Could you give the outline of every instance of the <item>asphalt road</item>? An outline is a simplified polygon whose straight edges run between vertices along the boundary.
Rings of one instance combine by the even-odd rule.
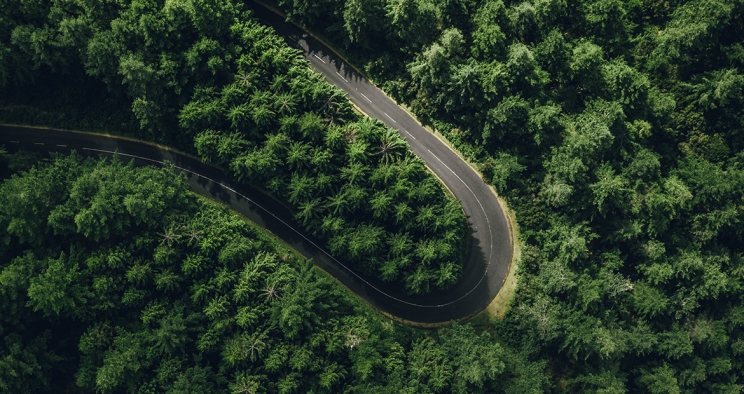
[[[35,151],[68,153],[72,150],[87,156],[110,156],[116,153],[124,160],[134,159],[137,165],[161,165],[166,162],[173,164],[176,171],[185,173],[188,182],[195,192],[221,202],[275,234],[377,309],[401,319],[421,323],[437,323],[469,317],[484,309],[501,289],[507,275],[512,257],[512,242],[506,216],[494,195],[478,174],[437,138],[420,126],[418,122],[326,47],[292,24],[285,23],[283,18],[257,5],[254,12],[258,18],[275,28],[292,46],[301,49],[314,68],[346,93],[353,102],[369,115],[380,119],[390,127],[399,130],[410,146],[444,182],[460,201],[469,221],[471,231],[469,258],[465,263],[461,279],[449,289],[420,296],[408,295],[401,289],[355,272],[329,254],[318,240],[304,233],[285,206],[251,186],[234,184],[222,171],[195,158],[152,144],[105,136],[67,131],[13,126],[0,126],[0,143],[11,151],[21,148]]]
[[[250,6],[259,20],[272,27],[293,47],[301,50],[314,69],[347,94],[351,101],[369,115],[381,120],[388,126],[399,131],[416,154],[420,156],[460,201],[469,220],[471,231],[470,256],[465,265],[461,280],[452,288],[423,297],[405,297],[397,292],[397,297],[425,307],[419,307],[427,321],[440,321],[470,315],[485,308],[500,290],[506,278],[512,258],[513,246],[506,215],[490,188],[475,171],[447,146],[425,129],[407,112],[399,106],[325,45],[279,15],[256,2],[250,2]]]

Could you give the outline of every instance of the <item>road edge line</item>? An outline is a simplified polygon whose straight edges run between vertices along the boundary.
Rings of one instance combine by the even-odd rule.
[[[358,72],[374,86],[377,87],[372,81],[368,74],[349,61],[336,47],[328,43],[324,38],[309,30],[308,28],[296,21],[288,19],[286,14],[281,10],[275,7],[275,5],[261,0],[251,0],[254,2],[266,8],[270,11],[284,18],[286,22],[291,23],[299,28],[324,45],[340,58],[345,61],[348,65]],[[257,21],[259,19],[254,17]],[[277,34],[277,36],[282,37]],[[316,72],[318,71],[312,70]]]
[[[515,214],[498,194],[492,185],[485,181],[483,174],[478,167],[457,150],[452,143],[440,132],[436,128],[423,125],[419,119],[412,113],[406,105],[400,103],[373,82],[369,75],[361,70],[334,47],[304,26],[292,20],[287,20],[327,47],[335,54],[364,77],[368,83],[377,89],[405,112],[424,129],[437,138],[445,147],[456,155],[479,176],[494,195],[506,219],[509,229],[509,238],[511,246],[511,257],[508,272],[501,284],[500,289],[488,305],[479,311],[456,321],[468,321],[490,310],[497,315],[503,316],[507,311],[516,291],[518,280],[516,272],[521,258],[521,244],[517,238],[518,230]],[[272,12],[287,19],[287,15],[273,5],[261,0],[253,0],[253,2],[265,7]],[[362,111],[349,97],[349,101],[355,109],[370,118],[377,119]],[[493,312],[495,305],[499,305],[506,302],[502,312]],[[454,197],[453,193],[441,179],[434,174],[447,191]],[[449,323],[436,323],[435,328]],[[506,286],[507,283],[514,283],[513,287]],[[434,172],[425,164],[430,173]],[[403,321],[407,324],[412,324],[412,322]],[[506,291],[502,297],[502,290]],[[322,74],[313,69],[318,74]]]
[[[21,124],[16,124],[0,123],[0,126],[11,127],[17,127],[31,129],[41,129],[53,131],[68,132],[72,133],[107,137],[107,138],[123,140],[150,145],[155,147],[191,158],[195,160],[198,160],[205,164],[213,167],[219,169],[224,172],[224,169],[209,162],[205,162],[202,158],[186,152],[181,151],[175,148],[154,142],[121,135],[110,134],[103,132],[85,131],[81,130],[67,129],[56,127]]]

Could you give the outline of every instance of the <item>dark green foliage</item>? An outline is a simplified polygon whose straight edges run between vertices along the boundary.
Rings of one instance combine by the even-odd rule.
[[[408,149],[405,141],[382,124],[357,115],[345,95],[307,68],[309,64],[270,29],[258,24],[238,1],[171,2],[167,1],[134,1],[121,3],[77,4],[55,1],[27,7],[21,0],[7,5],[9,17],[0,34],[8,39],[8,56],[0,55],[0,85],[7,91],[0,94],[0,117],[10,122],[49,122],[53,125],[128,133],[193,152],[229,171],[237,179],[263,188],[291,207],[306,230],[326,242],[326,246],[339,258],[349,262],[362,272],[405,287],[410,293],[424,293],[453,284],[459,276],[465,252],[466,218],[438,181]],[[406,42],[429,42],[421,28],[431,28],[433,7],[422,1],[405,1],[392,7],[400,23],[399,38]],[[361,19],[362,8],[374,11],[369,17],[385,18],[381,3],[350,5],[345,16]],[[406,233],[416,247],[392,253],[388,248],[389,240]],[[297,4],[310,22],[324,14],[314,14],[329,4]],[[418,250],[429,244],[437,244],[439,249],[422,257]],[[370,40],[373,34],[356,30],[354,41]],[[101,232],[128,231],[115,222]],[[402,214],[394,217],[390,209],[393,204],[402,207]],[[113,116],[101,109],[101,100],[113,111]],[[70,110],[70,101],[80,105]],[[116,211],[99,214],[117,216]],[[81,115],[90,112],[92,121]]]
[[[169,169],[137,168],[117,162],[86,160],[74,155],[11,177],[0,186],[0,338],[0,390],[13,393],[54,392],[280,393],[311,392],[491,392],[512,356],[486,334],[478,334],[468,325],[441,330],[441,338],[396,324],[371,310],[286,247],[237,216],[187,192],[187,184]]]
[[[456,281],[459,266],[449,273],[450,265],[460,266],[465,221],[461,212],[423,165],[407,148],[403,138],[376,121],[354,115],[347,100],[340,91],[322,82],[322,78],[308,69],[294,51],[268,48],[281,48],[278,41],[264,49],[263,44],[250,41],[248,30],[243,34],[244,44],[256,50],[241,56],[235,82],[219,90],[201,88],[180,114],[181,127],[195,135],[195,145],[201,157],[230,169],[238,180],[264,186],[277,198],[287,201],[295,211],[297,219],[315,235],[329,240],[328,245],[334,255],[356,264],[364,271],[388,281],[405,282],[408,291],[419,293],[428,291],[434,287],[445,287]],[[431,257],[422,257],[412,249],[393,254],[386,245],[399,232],[405,232],[416,245],[435,242],[439,248]],[[390,212],[391,202],[405,205],[411,211],[408,220],[399,220]],[[257,78],[249,80],[248,75],[270,75],[277,72],[273,80]],[[427,279],[416,281],[414,273],[424,271]],[[273,72],[271,64],[281,65],[282,70]]]
[[[744,348],[742,196],[744,191],[742,2],[732,1],[645,2],[593,1],[292,1],[278,1],[293,18],[334,40],[384,88],[443,134],[482,170],[515,210],[522,238],[521,284],[509,314],[496,326],[498,337],[521,352],[496,362],[478,356],[500,354],[488,335],[476,338],[461,326],[434,338],[410,337],[395,343],[382,328],[348,317],[323,316],[339,307],[301,280],[292,281],[305,292],[281,295],[287,304],[269,318],[287,342],[271,343],[272,331],[249,329],[237,333],[221,320],[234,315],[237,327],[264,327],[258,312],[231,306],[231,282],[210,267],[254,256],[240,243],[215,243],[212,260],[196,256],[179,259],[177,227],[160,229],[152,264],[183,263],[183,269],[161,269],[136,261],[125,275],[140,286],[122,296],[159,340],[150,345],[140,330],[117,323],[95,323],[85,338],[93,365],[102,367],[101,388],[146,381],[152,391],[198,384],[205,392],[224,385],[192,351],[186,359],[176,349],[187,347],[214,354],[228,368],[244,368],[225,379],[231,391],[338,391],[343,383],[348,392],[536,392],[550,388],[575,392],[741,392]],[[310,72],[266,30],[251,22],[232,22],[241,11],[228,3],[194,3],[193,8],[144,2],[97,7],[49,2],[4,8],[0,25],[0,83],[55,85],[49,75],[95,75],[112,91],[111,100],[132,111],[143,136],[189,147],[192,142],[206,156],[289,202],[309,230],[328,239],[330,248],[350,259],[385,249],[387,254],[364,265],[387,280],[399,279],[404,266],[410,290],[446,284],[458,267],[440,260],[439,271],[419,269],[446,251],[427,232],[442,226],[432,219],[451,207],[429,181],[413,183],[422,168],[384,130],[349,113],[348,104]],[[17,265],[2,277],[36,298],[11,306],[42,317],[77,309],[89,295],[64,296],[65,289],[94,289],[96,313],[111,313],[117,282],[103,279],[75,288],[86,272],[68,243],[54,254],[20,253],[12,260],[37,269],[32,279]],[[41,329],[6,336],[7,364],[29,376],[49,376],[58,356],[54,332]],[[150,291],[171,296],[187,290],[180,278],[187,273],[216,273],[191,291],[209,328],[191,335],[187,302],[149,305]],[[38,248],[32,228],[54,233],[35,213],[50,214],[56,203],[45,199],[17,207],[17,219],[7,219],[15,241]],[[8,380],[10,389],[44,390],[44,380]],[[312,330],[325,323],[339,327],[324,346]],[[98,227],[90,235],[131,228],[132,218]],[[4,105],[0,111],[30,113],[28,99],[19,105]],[[97,382],[93,367],[77,376],[79,382]],[[34,111],[37,118],[62,121],[55,111]],[[131,116],[95,124],[131,126]],[[349,358],[317,358],[320,348],[336,357],[349,348]],[[27,184],[29,196],[49,190]],[[58,231],[78,231],[62,220]],[[158,358],[135,351],[152,347]],[[143,372],[157,359],[157,373]],[[40,292],[41,280],[48,280],[49,292]]]
[[[387,36],[386,42],[364,48],[345,33],[358,31],[346,21],[346,30],[335,29],[336,21],[312,21],[311,27],[346,47],[346,53],[397,99],[407,104],[421,120],[436,127],[470,159],[479,163],[485,179],[493,184],[516,212],[523,243],[522,276],[517,296],[504,322],[497,323],[500,336],[533,356],[550,360],[547,367],[557,387],[572,392],[740,392],[744,386],[741,344],[744,332],[738,318],[742,303],[744,161],[743,24],[744,3],[737,1],[640,2],[600,1],[486,1],[474,2],[429,1],[427,6],[436,8],[428,39],[400,44],[396,14],[390,13],[373,28],[378,37]],[[301,21],[301,11],[291,16]]]

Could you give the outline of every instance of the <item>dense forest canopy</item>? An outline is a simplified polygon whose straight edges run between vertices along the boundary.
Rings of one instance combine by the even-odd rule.
[[[479,167],[515,211],[523,237],[521,277],[516,298],[504,321],[496,323],[500,337],[535,357],[551,360],[549,371],[556,389],[575,392],[740,393],[744,385],[744,237],[744,2],[737,0],[644,1],[586,0],[482,1],[469,0],[277,0],[289,17],[330,39],[380,84],[388,93],[411,108],[418,117],[444,134]]]
[[[493,320],[494,333],[478,335],[467,324],[430,336],[397,326],[391,332],[379,318],[349,307],[330,286],[319,291],[330,309],[315,313],[341,313],[300,328],[296,336],[287,335],[280,324],[258,318],[256,327],[271,327],[272,346],[257,344],[257,330],[238,330],[238,304],[230,304],[216,322],[205,311],[212,299],[193,298],[184,284],[177,293],[150,281],[146,301],[183,296],[182,306],[146,321],[137,318],[105,323],[102,348],[80,346],[81,386],[95,388],[98,373],[121,372],[99,386],[124,391],[122,384],[177,388],[176,381],[224,382],[201,377],[219,369],[235,391],[303,392],[329,390],[352,392],[465,392],[740,393],[744,387],[744,224],[744,17],[744,1],[730,0],[650,1],[585,0],[483,1],[470,0],[278,0],[290,18],[327,37],[389,93],[446,136],[484,174],[515,211],[521,234],[522,257],[518,291],[504,320]],[[271,31],[250,20],[238,4],[227,1],[140,1],[112,3],[6,1],[0,9],[1,119],[118,129],[201,153],[253,183],[261,165],[282,158],[277,184],[264,183],[266,190],[297,190],[301,202],[291,204],[302,218],[318,196],[302,195],[300,185],[361,172],[363,181],[374,183],[373,173],[403,173],[373,149],[388,135],[378,124],[355,116],[336,90],[321,82]],[[4,317],[15,319],[1,354],[11,363],[40,376],[61,355],[76,352],[79,340],[49,340],[69,319],[70,304],[88,298],[54,298],[41,302],[2,296]],[[53,246],[53,255],[22,254],[3,278],[3,290],[21,297],[43,296],[33,284],[47,277],[56,281],[90,280],[81,289],[106,296],[107,280],[92,281],[91,275],[117,275],[79,263],[89,255]],[[84,209],[73,201],[58,209],[42,198],[34,205],[8,203],[18,211],[3,217],[18,251],[37,236],[25,228],[41,228],[53,244],[54,231],[78,231],[69,220]],[[168,358],[158,356],[169,347],[148,347],[150,331],[167,336],[168,317],[188,319],[187,310],[199,314],[208,328],[228,326],[213,349],[197,350],[202,328],[195,328]],[[312,232],[343,222],[357,230],[397,234],[367,210],[364,224],[317,210],[318,218],[307,222]],[[134,245],[124,239],[122,248],[135,248],[145,262],[166,246],[190,254],[184,241]],[[342,177],[348,187],[325,201],[325,211],[350,189],[395,191],[395,186],[361,185]],[[339,345],[350,337],[314,333],[336,323],[337,332],[366,338],[370,347]],[[236,362],[220,346],[234,340],[256,350]],[[232,302],[233,283],[215,280],[214,297]],[[15,272],[24,267],[53,267],[68,275]],[[104,230],[135,237],[131,224],[120,223]],[[390,148],[400,163],[417,161],[399,147]],[[286,304],[288,319],[306,308],[299,294],[296,307]],[[316,165],[326,151],[333,155],[328,171]],[[368,264],[383,274],[388,255]],[[7,378],[13,384],[43,384],[43,380]],[[18,331],[22,321],[34,321],[39,330]],[[116,369],[133,361],[146,366],[136,371]],[[131,312],[141,317],[141,307],[113,303]],[[420,232],[419,242],[445,238]],[[438,196],[436,209],[445,210],[449,200]],[[112,246],[85,241],[91,251]],[[83,324],[102,322],[90,311]],[[34,213],[53,211],[57,216],[38,219]],[[272,354],[284,364],[265,367]],[[36,182],[24,198],[35,198]],[[302,279],[308,269],[291,268]],[[418,277],[404,267],[402,278]],[[167,230],[155,227],[153,240]],[[419,197],[407,195],[409,208]],[[105,229],[82,228],[94,235]],[[51,345],[67,347],[50,353]]]
[[[400,136],[380,123],[355,113],[345,95],[309,69],[309,64],[268,27],[259,25],[240,3],[229,1],[136,1],[127,2],[9,1],[0,12],[0,81],[9,104],[2,109],[5,121],[39,123],[126,132],[142,138],[170,144],[192,152],[226,169],[237,179],[260,187],[291,207],[306,230],[321,239],[335,256],[353,264],[359,271],[399,285],[412,293],[424,293],[456,283],[465,257],[467,222],[460,206],[418,159]],[[69,113],[49,116],[60,101],[65,108],[79,97],[93,111],[70,109],[84,119],[71,122]],[[48,101],[44,110],[28,111],[40,102]],[[59,78],[68,79],[68,85],[54,90]]]
[[[489,332],[478,333],[469,325],[457,325],[433,334],[408,328],[381,316],[353,297],[305,259],[242,218],[188,192],[186,183],[167,168],[136,168],[117,161],[82,159],[73,153],[14,176],[0,185],[0,320],[0,391],[11,393],[55,392],[140,393],[357,393],[494,392],[497,388],[523,394],[522,387],[539,388],[545,377],[529,373],[542,370],[544,362],[532,363],[501,346]]]

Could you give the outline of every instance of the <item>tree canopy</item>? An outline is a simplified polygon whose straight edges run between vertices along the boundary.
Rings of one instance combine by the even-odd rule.
[[[526,361],[498,344],[489,333],[479,333],[466,324],[431,333],[405,327],[378,314],[285,245],[252,224],[216,204],[189,193],[185,181],[168,168],[138,167],[118,161],[83,159],[73,153],[18,174],[0,184],[0,343],[0,389],[4,392],[201,393],[390,392],[493,392],[509,366]]]
[[[14,1],[5,6],[7,17],[0,31],[8,56],[0,54],[0,82],[7,100],[29,104],[9,106],[4,113],[8,121],[72,126],[104,131],[125,132],[141,138],[173,145],[221,166],[237,180],[260,187],[291,207],[306,230],[323,241],[333,254],[361,272],[391,282],[411,293],[425,293],[452,285],[459,277],[466,251],[467,219],[455,200],[408,148],[406,141],[384,125],[354,112],[346,95],[309,69],[309,64],[270,29],[259,24],[239,1],[138,1],[74,4],[64,1],[41,3]],[[45,102],[50,111],[38,111],[39,101]],[[70,101],[77,102],[83,96],[77,109],[68,109]],[[54,116],[60,102],[65,111]]]
[[[224,370],[229,390],[248,392],[533,392],[742,392],[744,363],[744,310],[742,306],[744,185],[743,6],[740,0],[692,0],[680,2],[445,0],[277,0],[289,17],[331,40],[388,93],[437,130],[480,169],[514,211],[521,235],[518,291],[503,319],[493,319],[493,333],[474,333],[467,324],[429,336],[400,327],[339,306],[343,302],[295,279],[291,288],[304,288],[303,294],[268,291],[261,298],[281,304],[268,332],[249,308],[238,310],[237,279],[259,253],[236,243],[215,244],[209,264],[242,263],[232,273],[193,288],[184,286],[178,270],[161,262],[174,261],[197,273],[206,260],[175,258],[187,252],[180,226],[155,228],[152,236],[151,250],[137,249],[126,264],[160,263],[165,271],[137,266],[126,278],[139,286],[124,298],[135,305],[153,294],[189,294],[186,301],[137,310],[135,319],[94,324],[79,351],[89,356],[77,379],[81,386],[111,391],[170,388],[199,384],[226,387],[208,371]],[[242,4],[229,1],[13,2],[0,11],[1,119],[124,132],[198,153],[229,170],[236,178],[257,184],[291,206],[309,231],[323,238],[330,249],[378,277],[408,285],[410,292],[448,286],[437,273],[456,272],[463,218],[454,214],[455,205],[396,136],[377,123],[355,115],[339,92],[323,82],[269,29],[252,20]],[[45,240],[68,233],[98,248],[111,247],[110,237],[146,231],[150,218],[129,215],[127,205],[148,204],[149,186],[94,188],[96,181],[70,166],[37,184],[19,180],[2,225],[14,257],[3,258],[3,291],[22,288],[6,298],[9,320],[31,315],[36,323],[7,331],[3,361],[27,378],[0,379],[21,388],[76,371],[51,372],[66,351],[55,351],[56,345],[75,350],[80,340],[56,341],[59,330],[42,328],[67,321],[58,316],[80,310],[76,322],[113,309],[124,279],[94,279],[87,254],[64,246],[43,255]],[[193,328],[188,308],[197,308],[207,329]],[[337,323],[340,335],[317,335],[313,328]],[[65,179],[76,180],[82,178],[70,203]],[[103,204],[117,193],[133,195],[116,206]],[[259,282],[279,271],[245,274]],[[101,168],[102,181],[119,173]],[[349,358],[319,358],[318,352],[339,355]],[[280,334],[289,346],[269,341]],[[343,317],[322,314],[339,309]]]
[[[514,211],[520,228],[522,255],[518,292],[504,320],[495,322],[498,334],[513,346],[550,363],[547,371],[556,387],[569,392],[739,392],[744,388],[741,314],[742,302],[744,163],[743,24],[744,3],[740,1],[629,2],[609,1],[478,1],[370,2],[369,7],[378,7],[374,45],[366,43],[356,33],[363,24],[352,15],[327,12],[328,19],[305,19],[297,3],[277,1],[290,16],[344,49],[348,56],[399,102],[407,104],[419,118],[444,134],[466,157],[479,164],[485,179],[492,183]],[[410,15],[428,15],[427,28],[417,26],[420,39],[402,41],[400,22],[403,9]],[[350,0],[325,3],[331,8],[353,7]]]

